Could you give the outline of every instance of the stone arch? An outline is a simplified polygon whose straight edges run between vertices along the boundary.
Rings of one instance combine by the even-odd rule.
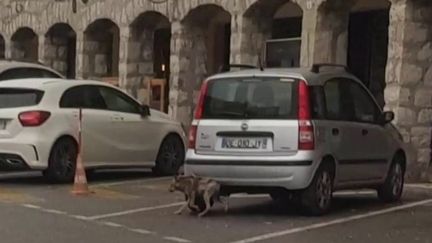
[[[21,27],[12,35],[11,40],[11,55],[12,59],[19,60],[34,61],[34,62],[38,61],[38,46],[39,42],[38,37],[32,29],[28,27]]]
[[[229,64],[231,39],[231,14],[218,4],[207,4],[196,7],[190,10],[180,22],[173,23],[172,39],[171,72],[172,70],[171,85],[177,89],[170,94],[170,111],[172,115],[186,124],[190,123],[194,107],[199,92],[199,88],[203,80],[208,76],[218,71],[221,66]]]
[[[202,0],[198,1],[182,0],[178,0],[176,12],[175,10],[173,17],[176,20],[182,20],[186,18],[192,12],[194,12],[202,7],[206,8],[206,6],[213,6],[230,14],[230,15],[234,15],[234,11],[230,11],[235,9],[234,2],[236,1],[228,0]]]
[[[201,5],[189,11],[187,15],[181,21],[183,28],[183,36],[190,41],[190,46],[193,51],[188,50],[191,56],[191,65],[195,67],[199,78],[203,78],[216,72],[220,69],[221,66],[229,64],[230,52],[231,20],[232,18],[230,13],[220,6],[215,4],[208,4],[204,5]]]
[[[173,15],[172,6],[168,1],[158,4],[152,4],[151,1],[131,0],[130,2],[129,0],[124,8],[124,11],[128,13],[125,17],[126,21],[127,19],[127,24],[130,25],[135,21],[144,13],[149,12],[153,12],[161,14],[162,16],[166,16],[171,22]],[[124,24],[123,21],[122,24]]]
[[[264,50],[266,50],[265,57],[266,65],[272,67],[296,67],[300,66],[301,41],[303,12],[302,9],[296,2],[288,0],[257,0],[247,8],[243,15],[243,25],[241,29],[244,38],[252,41],[242,42],[241,51],[242,55],[249,56],[245,61],[251,64],[256,64],[258,56],[262,55]],[[280,53],[282,50],[283,54]]]
[[[5,57],[6,46],[5,41],[5,37],[4,39],[3,35],[0,34],[0,59],[4,59]]]
[[[42,27],[40,23],[40,20],[39,15],[28,13],[21,13],[19,17],[15,18],[12,18],[10,22],[4,24],[8,32],[8,34],[12,36],[15,33],[20,29],[28,27],[29,28],[31,28],[34,33],[38,34],[43,33],[41,29],[42,29]]]
[[[171,30],[171,24],[168,18],[159,12],[153,11],[146,11],[138,16],[130,25],[130,32],[128,48],[127,71],[128,87],[139,100],[146,102],[151,90],[148,90],[147,81],[155,78],[164,80],[167,84],[163,93],[168,94],[168,84],[170,69],[170,52]],[[168,95],[161,97],[166,105],[168,100]],[[167,106],[163,108],[166,112]],[[158,109],[161,107],[153,107]]]
[[[69,24],[65,23],[57,23],[51,26],[45,35],[44,52],[45,56],[44,57],[45,64],[52,67],[64,75],[69,78],[75,78],[76,52],[76,33]]]
[[[106,1],[100,1],[94,3],[88,7],[86,7],[80,15],[80,29],[84,29],[99,20],[104,19],[111,21],[114,24],[119,27],[123,25],[121,25],[121,20],[120,16],[125,16],[126,14],[124,10],[123,10],[121,14],[118,14],[118,12],[113,10],[111,6],[105,6],[108,4],[113,4]]]
[[[357,0],[351,9],[349,17],[348,34],[348,52],[347,64],[352,72],[361,79],[370,90],[377,100],[381,107],[385,106],[384,95],[384,91],[386,84],[386,70],[388,51],[389,18],[391,3],[389,0]]]
[[[105,77],[118,77],[119,73],[119,51],[120,31],[118,26],[111,19],[97,19],[86,28],[84,32],[84,51],[83,53],[84,57],[83,78],[92,78],[99,79]]]

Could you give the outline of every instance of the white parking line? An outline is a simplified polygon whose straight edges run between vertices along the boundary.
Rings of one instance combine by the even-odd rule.
[[[311,230],[345,223],[362,219],[368,218],[393,212],[411,208],[432,203],[432,199],[428,199],[420,201],[406,204],[389,208],[356,215],[338,219],[320,223],[313,224],[308,226],[295,228],[261,235],[246,239],[233,242],[231,243],[252,243],[279,237]]]
[[[120,228],[118,227],[124,227],[122,225],[112,222],[103,222],[101,223],[107,226],[114,227]]]
[[[30,204],[23,204],[21,205],[27,208],[36,209],[41,209],[41,207],[36,205]]]
[[[432,190],[432,184],[405,184],[405,187],[411,188],[415,188],[424,189]]]
[[[90,185],[93,187],[109,187],[122,185],[133,184],[140,182],[154,182],[163,181],[168,179],[172,177],[159,177],[157,178],[145,178],[133,180],[129,180],[117,182],[105,183],[94,183]]]
[[[184,239],[176,237],[164,237],[163,239],[170,241],[181,243],[190,243],[191,241]]]
[[[173,207],[182,205],[185,203],[183,202],[178,202],[174,203],[162,205],[150,207],[146,207],[129,210],[112,213],[106,214],[98,215],[87,217],[88,220],[97,220],[114,217],[122,216],[130,214],[155,210]]]

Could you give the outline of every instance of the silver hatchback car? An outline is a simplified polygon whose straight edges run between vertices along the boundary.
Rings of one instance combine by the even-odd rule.
[[[318,64],[309,69],[304,68],[298,69],[251,69],[218,74],[207,79],[203,84],[189,135],[189,147],[186,157],[185,174],[212,178],[221,183],[223,193],[228,194],[237,192],[256,193],[268,193],[275,199],[296,199],[312,215],[319,215],[329,212],[334,190],[349,189],[372,188],[377,190],[379,198],[386,202],[398,201],[402,195],[407,158],[402,137],[391,123],[394,118],[394,112],[383,112],[371,94],[362,83],[344,67],[328,64]]]

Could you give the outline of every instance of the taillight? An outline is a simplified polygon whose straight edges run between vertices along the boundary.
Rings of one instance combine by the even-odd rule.
[[[19,114],[18,118],[23,127],[34,127],[42,125],[50,116],[51,115],[50,112],[42,111],[27,111],[29,112],[24,112]]]
[[[188,138],[189,142],[188,148],[191,149],[195,149],[196,143],[197,127],[198,126],[191,126],[190,131],[189,129],[189,134]]]
[[[208,84],[208,82],[204,82],[201,87],[199,97],[197,106],[195,112],[194,119],[201,119],[203,114],[204,104],[205,98],[207,94]]]
[[[315,146],[314,141],[314,128],[311,119],[311,114],[310,99],[309,88],[305,81],[301,80],[298,87],[298,93],[299,97],[298,102],[299,107],[298,111],[299,127],[299,131],[298,150],[313,150]]]

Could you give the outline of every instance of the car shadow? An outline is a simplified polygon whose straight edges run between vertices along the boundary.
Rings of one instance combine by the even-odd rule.
[[[209,217],[213,217],[238,216],[245,218],[246,217],[256,217],[269,216],[277,218],[286,218],[287,216],[291,218],[319,218],[321,217],[308,216],[302,208],[294,204],[285,202],[276,202],[269,198],[269,199],[257,201],[256,203],[249,203],[245,206],[244,202],[238,201],[234,202],[232,206],[230,206],[229,211],[226,213],[221,205],[217,205],[211,213],[209,213]],[[339,196],[334,198],[331,210],[326,217],[338,217],[378,210],[393,206],[400,205],[400,203],[390,204],[386,204],[380,201],[376,196],[371,195],[369,196]],[[244,199],[235,199],[238,200],[246,200]]]

